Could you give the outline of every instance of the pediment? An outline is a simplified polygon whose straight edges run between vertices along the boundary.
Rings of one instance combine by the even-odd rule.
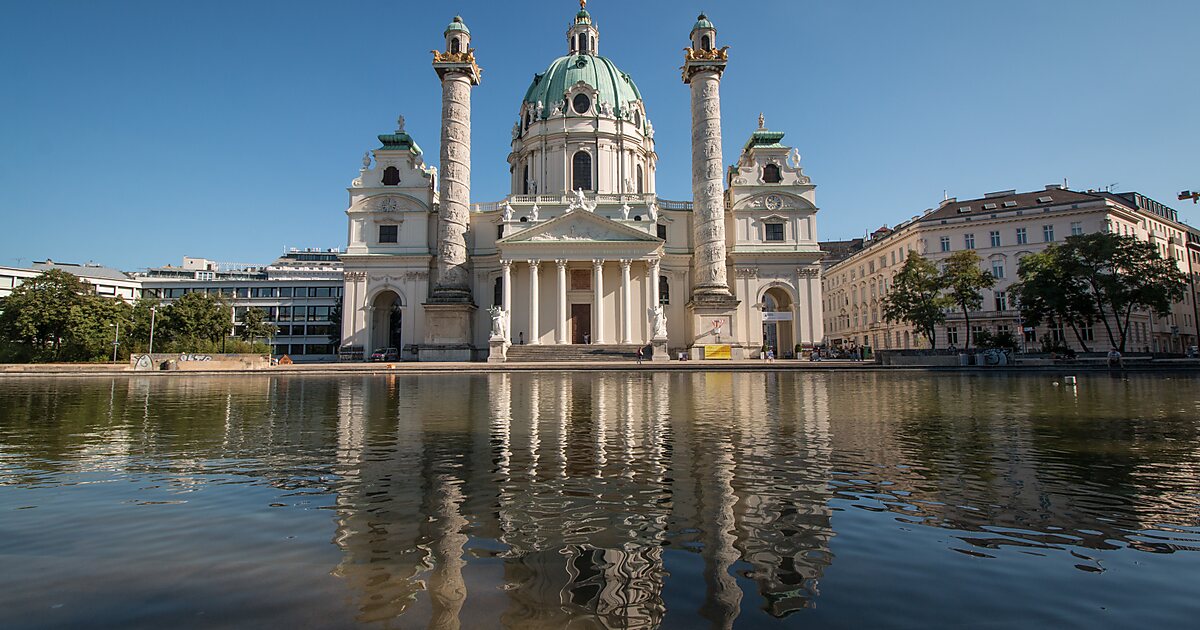
[[[586,211],[578,210],[561,215],[541,224],[500,239],[499,244],[518,243],[561,242],[598,242],[611,243],[616,242],[657,244],[661,242],[657,237],[610,219]]]

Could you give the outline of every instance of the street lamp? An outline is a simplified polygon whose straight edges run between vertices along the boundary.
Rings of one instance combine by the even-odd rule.
[[[155,326],[156,307],[151,307],[151,325],[149,343],[149,350],[148,354],[151,355],[151,360],[152,360]]]
[[[117,361],[117,356],[119,344],[119,321],[112,324],[115,328],[114,341],[112,342],[113,348],[113,355],[112,362],[115,364]]]

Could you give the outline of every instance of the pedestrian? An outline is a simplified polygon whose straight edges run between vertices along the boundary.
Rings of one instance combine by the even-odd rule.
[[[636,360],[639,365],[642,363],[643,355],[643,348],[639,346],[636,352]]]
[[[766,358],[768,362],[774,362],[775,357],[775,353],[773,348],[768,348]]]
[[[590,339],[590,333],[585,332],[583,335],[583,340],[585,345],[591,344]]]
[[[1123,367],[1122,354],[1113,346],[1107,354],[1108,367],[1119,369]]]
[[[519,331],[519,345],[524,345],[524,335],[523,331]]]

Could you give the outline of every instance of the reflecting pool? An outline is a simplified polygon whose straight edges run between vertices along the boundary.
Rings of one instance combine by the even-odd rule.
[[[1200,611],[1200,378],[1086,375],[1069,388],[1046,376],[841,372],[678,373],[606,372],[366,376],[0,378],[0,627],[290,627],[581,628],[608,627],[1130,627],[1191,627]]]

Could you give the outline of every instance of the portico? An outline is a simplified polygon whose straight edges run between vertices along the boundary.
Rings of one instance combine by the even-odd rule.
[[[617,344],[648,343],[649,309],[653,306],[663,242],[640,229],[585,210],[575,210],[528,227],[523,223],[515,233],[496,242],[500,257],[501,306],[507,314],[506,334],[512,344]]]

